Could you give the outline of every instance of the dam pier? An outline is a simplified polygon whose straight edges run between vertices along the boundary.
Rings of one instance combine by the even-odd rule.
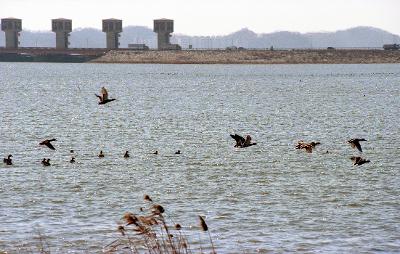
[[[120,46],[120,36],[123,31],[122,20],[113,18],[102,19],[102,32],[104,32],[105,48],[76,48],[70,47],[70,36],[73,29],[71,19],[59,18],[51,20],[51,31],[55,33],[54,47],[20,47],[19,37],[22,30],[22,20],[17,18],[2,18],[1,23],[1,29],[5,34],[5,47],[0,47],[0,62],[72,62],[79,63],[84,62],[107,63],[194,64],[347,64],[400,63],[400,44],[388,44],[380,48],[345,48],[341,49],[330,47],[322,49],[276,49],[272,47],[268,49],[252,49],[233,46],[222,49],[193,49],[190,43],[188,49],[182,50],[181,45],[171,43],[170,39],[174,30],[174,19],[153,19],[153,31],[157,38],[157,48],[151,49],[144,43],[128,44],[126,48]]]

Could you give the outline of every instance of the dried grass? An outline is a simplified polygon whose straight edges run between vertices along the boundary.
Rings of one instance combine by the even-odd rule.
[[[117,230],[120,236],[102,249],[106,253],[146,253],[153,254],[169,253],[174,254],[203,253],[202,244],[207,244],[211,253],[216,253],[209,228],[203,217],[199,216],[200,220],[199,234],[202,234],[201,231],[208,232],[209,242],[205,243],[200,242],[200,249],[192,249],[187,236],[183,226],[178,223],[173,223],[172,219],[166,214],[166,209],[162,206],[158,204],[154,204],[151,198],[145,194],[144,200],[151,203],[145,208],[141,208],[138,214],[130,213],[125,213],[122,219],[124,223],[118,226]]]

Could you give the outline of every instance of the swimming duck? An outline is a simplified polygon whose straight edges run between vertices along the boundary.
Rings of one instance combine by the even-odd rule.
[[[370,161],[370,160],[363,159],[363,158],[358,156],[354,156],[350,158],[353,162],[353,165],[361,165],[367,163],[371,162]]]
[[[368,141],[362,138],[363,139],[354,138],[356,139],[352,139],[348,140],[349,145],[350,144],[352,148],[357,148],[361,153],[362,151],[362,150],[361,146],[359,142],[362,141]]]
[[[246,138],[244,138],[241,136],[237,134],[232,135],[231,133],[230,135],[234,140],[235,138],[236,143],[234,147],[244,148],[247,147],[252,146],[258,144],[256,143],[252,143],[251,141],[252,139],[250,135],[247,135]]]
[[[181,154],[181,151],[179,150],[174,153],[176,154]]]
[[[109,99],[108,96],[108,92],[106,88],[104,87],[102,87],[101,90],[101,95],[94,94],[100,99],[98,100],[100,100],[98,104],[105,104],[112,101],[117,100],[115,99]]]
[[[101,150],[98,156],[99,158],[103,158],[104,156],[103,151]]]
[[[127,150],[124,155],[124,158],[129,158],[130,156]]]
[[[154,151],[156,152],[153,152],[154,155],[158,155],[158,150]]]
[[[8,158],[3,158],[3,162],[7,165],[12,165],[12,161],[11,157],[13,157],[11,154],[6,157]]]
[[[45,160],[47,159],[45,158],[43,158],[42,162],[43,166],[50,166],[51,164],[50,163],[50,159]]]
[[[53,150],[55,150],[54,146],[50,143],[57,140],[53,138],[54,139],[45,140],[39,143],[39,145],[44,145]]]
[[[313,149],[318,145],[320,145],[320,142],[313,142],[307,143],[301,140],[297,142],[296,149],[305,149],[307,153],[312,153]]]
[[[70,163],[75,163],[75,157],[72,156],[70,160]]]

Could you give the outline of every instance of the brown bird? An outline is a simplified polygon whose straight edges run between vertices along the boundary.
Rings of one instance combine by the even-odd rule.
[[[354,138],[356,139],[352,139],[348,140],[349,145],[350,144],[352,148],[357,148],[361,153],[362,151],[362,150],[361,146],[359,142],[362,141],[368,141],[362,138],[363,139]]]
[[[103,151],[101,150],[98,156],[99,158],[103,158],[104,156]]]
[[[248,135],[247,134],[246,139],[241,136],[237,134],[233,134],[235,135],[230,134],[230,135],[234,140],[235,138],[236,143],[234,147],[243,148],[255,145],[258,143],[252,143],[251,141],[252,139],[250,135]]]
[[[371,162],[370,161],[370,160],[363,159],[363,158],[358,156],[354,156],[350,158],[353,162],[353,165],[361,165],[367,163]]]
[[[54,139],[45,140],[39,143],[39,145],[44,145],[53,150],[55,150],[54,146],[51,144],[51,142],[56,141],[57,141],[57,140],[53,138]]]
[[[108,96],[108,92],[106,88],[104,87],[102,87],[101,90],[101,95],[94,94],[100,99],[98,100],[100,100],[98,104],[105,104],[112,101],[117,100],[115,99],[109,99]]]
[[[320,145],[320,142],[313,142],[307,143],[301,140],[297,142],[296,149],[305,149],[307,153],[312,153],[313,149],[318,145]]]
[[[11,157],[13,157],[11,154],[6,157],[8,158],[3,158],[3,162],[7,165],[12,165],[12,161]]]
[[[128,151],[126,151],[124,155],[124,158],[129,158],[130,156]]]

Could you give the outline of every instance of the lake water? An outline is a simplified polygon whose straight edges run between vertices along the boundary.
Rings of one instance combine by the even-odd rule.
[[[289,252],[318,253],[349,253],[400,252],[400,128],[400,65],[153,65],[0,63],[0,132],[1,136],[0,155],[13,154],[13,166],[0,165],[0,251],[17,252],[35,246],[38,230],[45,236],[52,253],[97,253],[120,235],[115,229],[123,214],[128,211],[136,212],[143,204],[143,195],[147,194],[166,208],[168,214],[190,231],[198,224],[197,215],[205,215],[218,253],[285,253]],[[372,161],[357,168],[349,158],[360,153],[345,142],[356,137],[365,138],[362,156]],[[258,145],[245,149],[236,149],[229,134],[250,134]],[[293,148],[298,140],[322,142],[311,155]],[[118,100],[105,105],[98,105],[95,95],[105,85],[111,97]],[[40,140],[56,137],[56,151],[38,146]],[[40,163],[43,157],[51,158],[52,167],[43,167]],[[77,163],[69,164],[70,148],[75,151]],[[100,150],[105,151],[105,159],[96,158]],[[132,156],[128,159],[121,158],[127,149]],[[157,157],[150,153],[159,150]],[[179,148],[181,155],[173,155]]]

